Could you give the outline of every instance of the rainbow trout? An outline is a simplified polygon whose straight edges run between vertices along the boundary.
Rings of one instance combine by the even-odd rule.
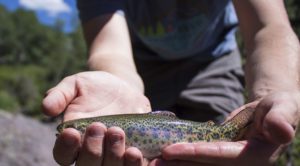
[[[102,116],[90,118],[86,118],[68,121],[61,124],[56,128],[60,134],[65,128],[74,128],[84,133],[88,125],[94,122],[100,122],[104,124],[108,127],[117,126],[124,130],[126,137],[126,145],[127,147],[131,146],[136,147],[141,150],[142,154],[147,158],[153,158],[159,156],[162,148],[168,145],[181,142],[188,142],[188,143],[200,141],[235,141],[242,137],[244,129],[251,123],[253,114],[253,109],[244,109],[231,119],[225,123],[218,125],[211,121],[205,122],[203,123],[178,119],[172,112],[164,111],[153,112],[144,114],[128,114],[116,115]]]

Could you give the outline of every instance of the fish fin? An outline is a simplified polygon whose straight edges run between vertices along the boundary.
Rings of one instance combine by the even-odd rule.
[[[173,112],[167,111],[162,111],[158,110],[160,111],[154,111],[149,113],[149,114],[161,116],[164,116],[172,118],[177,118],[175,114]]]
[[[216,125],[215,124],[212,120],[210,120],[206,122],[208,124],[206,125],[212,126]]]

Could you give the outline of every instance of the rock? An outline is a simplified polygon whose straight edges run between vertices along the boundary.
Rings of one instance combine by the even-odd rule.
[[[0,165],[3,166],[57,166],[57,165],[53,158],[52,151],[55,140],[55,129],[44,124],[38,121],[24,116],[20,114],[10,114],[0,110]]]

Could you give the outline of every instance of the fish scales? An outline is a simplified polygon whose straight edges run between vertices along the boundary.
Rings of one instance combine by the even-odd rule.
[[[229,121],[221,125],[217,125],[210,121],[201,123],[192,121],[178,119],[172,112],[164,111],[153,112],[145,114],[128,114],[116,115],[102,116],[90,118],[86,118],[68,121],[61,124],[56,128],[60,134],[65,128],[74,128],[84,133],[88,125],[94,122],[100,122],[109,127],[117,126],[123,129],[125,133],[125,139],[127,147],[131,146],[136,147],[141,150],[142,154],[147,158],[153,158],[160,155],[160,152],[162,148],[168,145],[176,143],[184,142],[213,141],[233,141],[240,138],[244,130],[251,122],[253,111],[249,109],[243,110]]]

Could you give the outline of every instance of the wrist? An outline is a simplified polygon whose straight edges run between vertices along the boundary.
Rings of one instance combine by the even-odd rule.
[[[121,63],[117,61],[111,62],[108,60],[91,60],[91,58],[88,62],[88,66],[91,71],[101,71],[109,73],[121,79],[122,80],[134,89],[142,93],[144,93],[144,86],[143,82],[141,78],[137,72],[135,68],[135,66],[131,66],[125,63]]]
[[[110,73],[117,77],[121,79],[130,86],[139,92],[143,94],[144,92],[144,86],[143,82],[141,78],[138,74],[139,73],[127,71],[121,70],[119,71],[115,71],[117,72],[111,71]]]
[[[293,87],[287,88],[288,87],[272,86],[268,86],[264,85],[266,86],[262,86],[251,89],[253,90],[248,90],[249,94],[248,95],[249,100],[252,101],[258,101],[268,96],[275,94],[288,94],[292,96],[294,96],[300,99],[300,89],[297,87],[291,88]]]

